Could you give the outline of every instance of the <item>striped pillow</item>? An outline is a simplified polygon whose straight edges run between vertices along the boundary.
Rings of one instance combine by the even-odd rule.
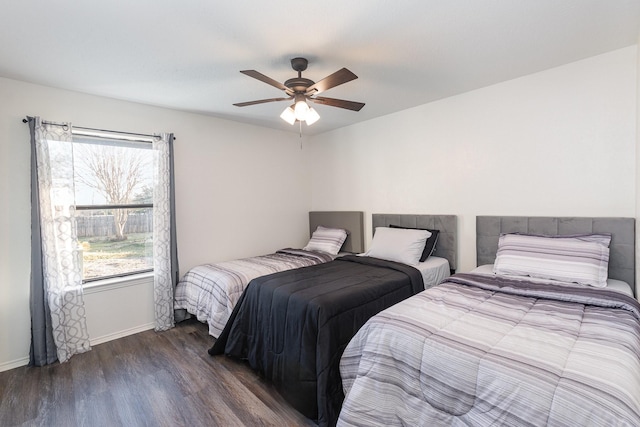
[[[599,287],[605,287],[608,274],[609,246],[611,239],[611,235],[599,234],[564,236],[541,236],[517,234],[504,234],[499,237],[498,249],[494,266],[494,273],[499,274],[534,277],[544,279],[549,279]]]
[[[319,251],[328,253],[333,255],[337,255],[347,237],[347,233],[344,229],[328,228],[319,225],[315,231],[314,231],[310,240],[307,245],[302,249],[309,251]]]

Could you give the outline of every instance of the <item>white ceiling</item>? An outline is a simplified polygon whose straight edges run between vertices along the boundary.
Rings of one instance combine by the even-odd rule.
[[[278,117],[288,102],[278,102],[239,108],[232,103],[283,96],[280,90],[238,72],[251,68],[281,82],[296,75],[289,60],[298,56],[309,58],[309,67],[302,76],[317,81],[345,66],[360,78],[325,92],[321,95],[367,103],[360,113],[316,104],[321,120],[302,132],[316,134],[638,43],[640,27],[640,0],[325,0],[321,1],[261,0],[81,0],[4,0],[0,17],[0,76],[65,89],[199,113],[251,124],[298,132],[297,126],[289,126]]]

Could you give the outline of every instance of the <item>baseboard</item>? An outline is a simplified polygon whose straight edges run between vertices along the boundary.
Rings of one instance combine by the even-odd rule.
[[[119,331],[99,337],[90,339],[90,344],[93,346],[127,336],[131,335],[148,330],[154,329],[155,323],[152,322],[132,328],[124,330]]]
[[[155,323],[149,323],[142,325],[136,327],[120,331],[100,337],[90,339],[90,344],[93,346],[127,336],[155,328]],[[29,357],[24,357],[16,360],[0,363],[0,372],[2,372],[28,365],[29,361]]]
[[[25,357],[23,358],[22,358],[11,361],[0,363],[0,372],[2,372],[17,368],[23,366],[28,365],[29,361],[29,357]]]

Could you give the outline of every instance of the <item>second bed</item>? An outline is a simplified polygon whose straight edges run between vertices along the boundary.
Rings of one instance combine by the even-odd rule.
[[[436,285],[456,267],[456,245],[457,217],[450,215],[390,215],[374,214],[372,224],[377,231],[367,256],[346,256],[327,263],[265,276],[252,280],[234,310],[224,330],[212,348],[210,354],[225,354],[248,361],[252,368],[273,383],[286,400],[306,416],[317,421],[320,426],[334,426],[344,397],[339,372],[339,361],[345,347],[356,332],[371,316],[431,286]],[[397,227],[436,230],[439,238],[432,256],[426,259],[431,268],[418,269],[413,266],[375,257],[372,252],[377,247],[382,253],[389,248],[376,244],[392,224]]]

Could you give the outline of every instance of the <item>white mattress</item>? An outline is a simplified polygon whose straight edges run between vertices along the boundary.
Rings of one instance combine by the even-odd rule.
[[[632,297],[633,297],[633,291],[630,285],[623,281],[609,278],[607,281],[607,286],[603,289],[608,289],[613,290],[624,293]],[[479,266],[472,270],[471,273],[488,274],[493,275],[493,264],[487,264],[485,265]],[[549,280],[526,277],[516,276],[509,276],[512,278],[516,278],[521,277],[524,281],[524,279],[532,281],[537,282],[549,283]],[[555,281],[550,282],[570,286],[584,286],[573,283],[570,283]]]
[[[445,279],[450,276],[450,267],[447,259],[438,257],[431,256],[426,261],[422,262],[415,266],[422,274],[425,289],[440,284]]]

